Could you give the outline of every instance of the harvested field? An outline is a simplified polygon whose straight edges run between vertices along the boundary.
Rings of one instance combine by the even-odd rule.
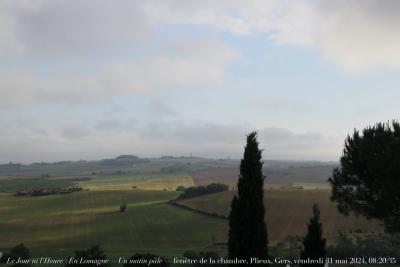
[[[375,233],[382,232],[382,228],[377,221],[369,221],[364,218],[352,216],[346,217],[338,212],[334,203],[329,200],[330,190],[318,190],[272,189],[265,191],[266,216],[269,234],[269,239],[277,241],[281,241],[290,236],[304,235],[306,231],[306,226],[311,215],[313,203],[317,203],[320,207],[321,211],[321,218],[324,230],[324,234],[328,239],[332,239],[339,231],[345,232],[354,231],[368,233]],[[180,200],[179,204],[207,212],[228,216],[230,209],[230,203],[235,193],[232,191],[188,199]]]

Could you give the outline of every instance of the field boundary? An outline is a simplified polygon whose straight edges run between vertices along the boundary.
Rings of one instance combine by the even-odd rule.
[[[228,220],[228,218],[227,216],[215,213],[208,212],[198,209],[193,208],[179,203],[174,200],[171,200],[167,202],[166,203],[179,208],[187,210],[193,212],[209,217],[217,219]]]

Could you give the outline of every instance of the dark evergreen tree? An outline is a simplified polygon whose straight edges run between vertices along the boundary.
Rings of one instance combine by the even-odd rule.
[[[386,230],[390,232],[400,232],[400,132],[400,124],[394,121],[392,124],[386,123],[380,123],[364,129],[361,135],[359,131],[355,130],[352,136],[348,136],[345,142],[343,153],[340,162],[340,166],[334,170],[333,175],[329,180],[332,187],[332,194],[331,199],[337,202],[338,210],[346,215],[352,212],[383,221]]]
[[[257,133],[252,131],[247,137],[247,144],[245,148],[243,159],[241,159],[239,180],[237,185],[238,191],[237,196],[234,197],[231,204],[231,211],[229,217],[229,225],[230,227],[228,245],[228,257],[232,259],[236,258],[249,260],[252,257],[257,257],[265,260],[268,256],[268,247],[267,230],[264,218],[265,214],[265,210],[263,200],[263,187],[265,177],[262,172],[262,151],[258,148]]]
[[[230,226],[228,241],[228,258],[232,259],[239,256],[241,252],[241,249],[243,245],[240,243],[242,239],[242,234],[239,209],[239,201],[237,196],[234,196],[234,197],[231,203],[231,210],[229,216],[229,228]]]
[[[313,215],[310,219],[308,226],[308,231],[306,235],[303,240],[303,249],[301,252],[301,259],[312,259],[314,260],[325,259],[326,253],[326,240],[323,236],[322,224],[320,222],[320,211],[317,204],[313,204]],[[301,267],[314,266],[324,266],[324,262],[320,264],[301,264]]]

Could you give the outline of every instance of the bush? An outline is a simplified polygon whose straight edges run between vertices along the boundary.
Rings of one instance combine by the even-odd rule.
[[[0,263],[5,263],[8,261],[17,261],[18,259],[27,260],[30,258],[30,254],[29,249],[22,243],[14,247],[8,252],[3,255],[0,259]],[[17,267],[18,266],[23,266],[27,267],[32,265],[28,264],[15,264],[11,266],[13,266]]]
[[[125,201],[124,200],[123,204],[120,205],[120,212],[125,212],[127,209],[127,205]]]
[[[193,197],[210,194],[228,191],[229,190],[229,186],[222,184],[217,183],[213,183],[206,186],[189,187],[189,188],[184,189],[183,193],[177,198],[180,199],[189,198]]]
[[[366,236],[360,235],[347,235],[339,232],[339,235],[336,239],[334,245],[328,248],[328,257],[337,258],[360,257],[370,257],[374,258],[379,257],[395,257],[398,261],[400,258],[400,240],[399,236],[383,235]]]
[[[184,191],[185,189],[185,187],[181,185],[177,187],[176,190],[177,191]]]

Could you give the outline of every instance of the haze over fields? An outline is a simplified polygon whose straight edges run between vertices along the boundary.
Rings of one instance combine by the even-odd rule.
[[[245,134],[257,129],[265,159],[338,161],[345,136],[356,128],[394,119],[398,113],[400,52],[399,23],[399,2],[394,0],[338,1],[278,0],[224,1],[173,0],[157,1],[67,1],[61,0],[21,1],[5,0],[0,3],[0,152],[0,163],[17,162],[25,163],[107,158],[111,155],[135,153],[141,157],[157,157],[161,155],[190,156],[213,158],[241,158]]]
[[[190,181],[187,185],[205,185],[216,182],[223,183],[235,187],[239,173],[239,160],[229,159],[213,159],[194,157],[178,157],[166,156],[155,158],[142,158],[132,155],[121,155],[112,159],[106,159],[95,161],[77,161],[45,162],[26,164],[9,163],[0,165],[0,191],[2,190],[1,185],[5,186],[7,181],[11,179],[23,180],[30,179],[33,181],[43,180],[50,181],[71,179],[84,184],[99,179],[104,181],[108,179],[110,184],[115,184],[119,178],[122,185],[129,179],[135,180],[139,176],[172,177],[187,177]],[[338,165],[334,162],[302,161],[286,161],[268,160],[264,162],[264,172],[267,177],[266,186],[283,185],[290,186],[294,186],[298,183],[311,183],[324,184],[331,175],[333,169]],[[178,184],[174,183],[170,180],[171,184],[170,186],[173,191]]]

